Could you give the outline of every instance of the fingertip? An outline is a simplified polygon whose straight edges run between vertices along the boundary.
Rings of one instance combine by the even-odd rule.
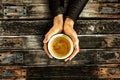
[[[69,58],[68,58],[64,60],[65,62],[69,61]]]
[[[49,58],[53,59],[52,55],[51,57],[50,55]]]
[[[52,59],[54,58],[47,52],[46,52],[49,58]]]
[[[53,57],[51,55],[51,53],[50,55],[48,51],[46,51],[47,54],[49,58],[53,59]]]

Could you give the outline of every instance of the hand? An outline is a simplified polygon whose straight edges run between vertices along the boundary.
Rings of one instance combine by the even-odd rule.
[[[68,18],[66,18],[64,26],[64,30],[63,28],[65,34],[71,37],[72,41],[73,41],[74,49],[74,50],[71,56],[64,60],[66,61],[64,62],[69,61],[74,58],[76,54],[80,51],[79,46],[79,40],[77,36],[77,34],[73,28],[74,22],[72,19]]]
[[[49,58],[53,58],[48,51],[47,44],[50,38],[54,35],[58,33],[61,33],[63,29],[63,16],[64,15],[60,14],[54,18],[54,22],[53,26],[48,32],[45,36],[44,42],[43,40],[44,46],[43,47],[45,51]]]

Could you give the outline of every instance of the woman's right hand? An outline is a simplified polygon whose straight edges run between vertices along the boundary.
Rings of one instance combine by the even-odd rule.
[[[61,33],[63,29],[63,16],[64,15],[60,14],[59,15],[55,17],[53,22],[53,26],[48,32],[45,36],[44,41],[43,39],[44,46],[43,47],[45,51],[49,58],[53,58],[48,51],[48,48],[47,47],[49,39],[54,35],[58,33]]]

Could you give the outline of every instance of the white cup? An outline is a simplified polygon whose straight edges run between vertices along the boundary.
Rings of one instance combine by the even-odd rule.
[[[48,50],[49,52],[54,58],[59,59],[64,59],[70,56],[72,53],[74,49],[73,47],[73,43],[71,39],[71,38],[64,34],[57,34],[53,36],[52,36],[49,41],[48,44]]]

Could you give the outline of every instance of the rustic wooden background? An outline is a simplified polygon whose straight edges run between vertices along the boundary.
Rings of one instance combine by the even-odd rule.
[[[0,80],[62,80],[60,79],[69,80],[77,80],[75,79],[82,80],[120,80],[120,25],[120,0],[90,0],[79,17],[75,26],[75,30],[77,31],[80,42],[81,51],[72,61],[68,62],[65,63],[63,60],[49,59],[45,53],[43,49],[43,44],[42,42],[44,38],[45,33],[49,30],[52,25],[52,20],[47,0],[0,0]],[[65,0],[66,5],[67,4],[67,0]]]

